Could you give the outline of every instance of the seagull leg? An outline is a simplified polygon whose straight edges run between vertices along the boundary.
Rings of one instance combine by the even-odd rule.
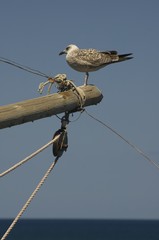
[[[90,73],[86,72],[84,81],[84,85],[87,85],[88,84],[88,80],[89,74]]]

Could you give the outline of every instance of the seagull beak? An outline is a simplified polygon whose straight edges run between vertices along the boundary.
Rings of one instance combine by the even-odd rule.
[[[66,54],[66,50],[63,50],[63,51],[58,54],[61,55]]]

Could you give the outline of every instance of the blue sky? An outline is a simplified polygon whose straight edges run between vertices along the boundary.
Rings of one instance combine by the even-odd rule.
[[[96,48],[100,50],[116,50],[122,53],[133,52],[134,56],[133,60],[109,66],[96,72],[90,73],[89,83],[94,84],[101,90],[104,97],[99,105],[86,108],[89,112],[103,121],[109,123],[126,138],[141,148],[153,159],[159,163],[159,133],[158,129],[159,115],[158,105],[159,101],[159,82],[158,59],[159,27],[158,29],[159,16],[158,12],[159,4],[157,0],[150,1],[146,0],[135,1],[123,0],[107,0],[93,1],[84,0],[76,1],[70,0],[66,1],[36,0],[30,1],[18,0],[12,1],[2,0],[0,4],[0,56],[10,59],[39,70],[49,75],[55,75],[59,73],[66,73],[68,78],[74,80],[77,85],[83,85],[84,74],[75,71],[66,64],[64,56],[57,56],[67,45],[73,43],[82,48]],[[68,127],[69,143],[68,151],[64,154],[51,174],[23,216],[27,218],[76,218],[147,219],[159,219],[159,193],[158,189],[159,171],[120,139],[83,113],[78,121],[70,123]],[[0,139],[0,168],[2,172],[28,155],[49,141],[54,133],[60,126],[60,121],[55,116],[48,118],[1,130]],[[15,217],[36,186],[39,181],[53,160],[51,148],[49,148],[27,163],[1,179],[0,188],[1,199],[0,204],[0,218]],[[37,90],[38,86],[44,79],[0,62],[0,103],[4,105],[28,99],[39,97]],[[75,115],[72,120],[79,115]]]

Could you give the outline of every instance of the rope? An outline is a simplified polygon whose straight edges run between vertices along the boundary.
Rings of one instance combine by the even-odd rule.
[[[11,65],[20,69],[31,73],[42,77],[48,78],[48,81],[40,83],[38,90],[41,94],[45,85],[49,84],[48,93],[49,95],[53,82],[54,84],[54,80],[58,85],[59,84],[67,79],[66,75],[67,74],[59,74],[52,78],[44,73],[38,70],[36,70],[27,66],[20,64],[16,62],[3,57],[0,57],[0,62],[2,62]],[[82,108],[84,104],[86,99],[84,91],[81,89],[77,89],[76,85],[71,81],[69,80],[67,80],[67,83],[74,89],[79,100],[80,108]],[[61,81],[58,83],[58,82],[60,79]]]
[[[52,163],[47,171],[35,189],[32,193],[30,197],[29,197],[27,201],[22,208],[18,214],[9,227],[3,236],[2,236],[1,240],[5,240],[6,238],[9,234],[19,219],[27,208],[39,190],[43,184],[44,182],[47,178],[50,173],[53,169],[58,160],[58,156],[53,163]]]
[[[159,169],[159,167],[158,163],[157,163],[148,156],[147,155],[146,153],[135,145],[125,138],[113,128],[109,125],[105,123],[93,116],[85,110],[86,114],[96,121],[103,125],[103,126],[107,128],[112,132],[119,137],[130,146],[137,152],[141,155],[152,164]]]
[[[59,137],[60,136],[56,136],[56,137],[46,144],[39,149],[32,153],[31,155],[27,156],[27,157],[16,164],[12,166],[12,167],[5,171],[0,174],[0,177],[2,177],[15,169],[29,160],[38,154],[46,148],[48,147],[56,141]]]
[[[31,73],[42,77],[49,78],[49,76],[42,72],[38,70],[33,69],[29,67],[23,65],[13,61],[6,58],[0,57],[0,62],[6,63],[13,66],[23,70]]]
[[[71,88],[74,92],[78,98],[79,102],[79,106],[82,110],[84,105],[85,104],[86,98],[84,91],[80,88],[77,89],[76,85],[70,80],[65,80],[70,84]]]

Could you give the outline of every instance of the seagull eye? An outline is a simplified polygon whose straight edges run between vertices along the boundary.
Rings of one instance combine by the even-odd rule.
[[[66,50],[68,51],[70,47],[69,46],[65,48],[67,49]]]

